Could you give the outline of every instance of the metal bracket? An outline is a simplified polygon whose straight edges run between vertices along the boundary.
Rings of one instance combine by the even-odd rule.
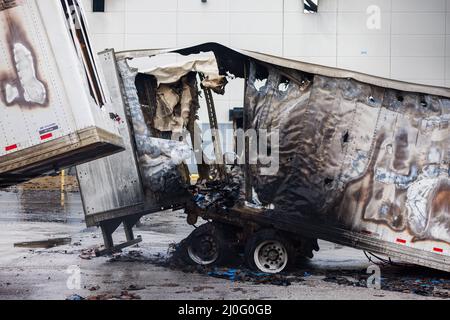
[[[138,237],[134,239],[109,248],[107,248],[100,250],[95,250],[95,255],[98,257],[106,255],[109,255],[118,252],[123,249],[125,248],[139,243],[142,242],[142,237],[140,236],[136,236]]]
[[[100,223],[101,228],[104,242],[105,249],[95,251],[96,256],[100,256],[113,253],[119,251],[124,248],[134,245],[142,241],[142,239],[139,235],[137,238],[134,237],[133,228],[140,219],[141,215],[136,215],[121,219],[117,219]],[[127,242],[122,243],[118,245],[114,245],[114,243],[112,235],[123,222],[124,230]]]

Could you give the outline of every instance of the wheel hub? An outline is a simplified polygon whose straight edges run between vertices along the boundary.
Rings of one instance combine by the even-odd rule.
[[[285,267],[287,265],[288,257],[286,249],[282,243],[278,241],[264,241],[257,247],[254,253],[254,260],[257,266],[261,271],[269,273],[277,273],[282,271]]]
[[[272,249],[268,252],[267,257],[268,259],[272,261],[277,261],[280,257],[279,252],[275,250]]]
[[[204,235],[192,241],[191,245],[188,248],[188,253],[191,259],[198,264],[205,265],[211,264],[215,262],[219,255],[218,250],[218,246],[214,237],[208,235]]]
[[[215,252],[217,248],[213,238],[209,237],[208,235],[200,240],[199,251],[202,254],[206,256],[210,255],[214,255]]]

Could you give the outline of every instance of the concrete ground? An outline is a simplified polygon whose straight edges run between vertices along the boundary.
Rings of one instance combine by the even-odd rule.
[[[103,242],[99,228],[85,228],[79,193],[68,193],[61,204],[59,192],[26,190],[13,192],[0,192],[0,299],[65,299],[76,294],[84,298],[104,299],[113,297],[151,299],[440,299],[437,295],[448,297],[450,280],[448,274],[420,268],[388,266],[381,268],[382,290],[368,289],[359,282],[370,264],[362,252],[320,241],[321,249],[309,263],[300,267],[296,272],[282,276],[282,281],[258,284],[258,278],[246,281],[233,281],[213,276],[230,269],[216,269],[214,274],[181,268],[174,268],[164,264],[169,246],[185,238],[193,229],[185,223],[183,212],[161,212],[144,218],[135,234],[143,236],[143,241],[138,247],[128,248],[114,261],[107,257],[89,259],[89,250]],[[71,236],[72,244],[48,249],[15,248],[13,243]],[[117,230],[116,243],[124,239],[123,231]],[[238,274],[246,273],[238,269]]]

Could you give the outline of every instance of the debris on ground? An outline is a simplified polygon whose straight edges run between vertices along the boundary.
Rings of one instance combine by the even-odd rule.
[[[291,280],[282,274],[271,274],[251,271],[243,269],[226,269],[222,270],[218,269],[213,270],[215,271],[208,272],[209,276],[235,281],[244,282],[250,282],[256,284],[269,284],[281,286],[287,286],[291,285]],[[298,282],[305,280],[299,278],[295,280]]]
[[[411,268],[403,267],[400,275],[396,272],[396,268],[383,272],[384,277],[381,280],[381,290],[406,293],[432,297],[446,298],[450,298],[450,279],[447,275],[441,274],[427,270],[422,270],[422,272],[431,272],[430,276],[414,277],[415,273],[414,267]],[[367,280],[368,276],[364,270],[360,272],[356,271],[347,271],[339,270],[332,274],[328,273],[322,280],[328,282],[337,283],[335,284],[350,286],[367,288]],[[404,272],[405,269],[409,269],[409,275],[405,277],[406,272]]]
[[[124,291],[137,291],[145,289],[145,286],[141,286],[133,284],[129,285],[126,289],[125,287]]]
[[[232,288],[232,291],[235,292],[241,292],[241,293],[245,294],[248,292],[242,288]]]
[[[144,262],[149,259],[148,258],[144,256],[140,250],[129,250],[131,251],[114,253],[108,261],[109,262]]]
[[[87,260],[91,260],[91,259],[96,257],[95,250],[95,248],[88,248],[81,250],[79,257],[82,259]]]
[[[214,288],[215,287],[207,286],[197,286],[199,287],[194,287],[193,290],[195,292],[200,292],[206,290],[213,290]]]
[[[384,290],[400,292],[407,293],[411,293],[423,296],[429,296],[450,299],[450,280],[426,278],[418,279],[411,278],[407,278],[397,279],[386,279],[382,284],[381,288]]]
[[[114,255],[108,262],[137,262],[135,261],[150,263],[159,266],[172,269],[180,270],[187,273],[195,273],[204,274],[213,277],[225,279],[238,282],[250,282],[256,284],[270,284],[282,286],[289,286],[292,281],[299,282],[304,281],[302,278],[298,277],[291,279],[282,274],[273,274],[254,272],[246,269],[226,268],[218,268],[196,265],[188,264],[181,260],[178,255],[176,255],[174,251],[168,253],[168,255],[157,254],[151,255],[144,255],[141,251],[133,250],[132,251],[124,252]]]
[[[80,301],[85,300],[85,298],[77,294],[74,294],[66,298],[66,300],[73,301]]]
[[[100,286],[96,285],[97,286],[93,286],[88,289],[90,291],[96,291],[100,289]]]
[[[72,240],[69,236],[65,238],[55,238],[43,240],[36,241],[24,242],[14,243],[14,247],[25,248],[43,248],[47,249],[52,248],[58,246],[66,245],[70,244]]]
[[[121,291],[120,295],[108,294],[101,294],[87,297],[87,300],[139,300],[142,298],[138,295],[130,292],[126,290],[122,290],[124,291]]]
[[[131,250],[114,255],[108,262],[136,262],[147,263],[184,272],[201,274],[236,282],[248,282],[254,284],[270,284],[280,286],[285,286],[306,281],[309,277],[316,277],[323,281],[345,286],[367,288],[367,281],[368,275],[365,269],[349,270],[324,270],[300,267],[295,272],[276,274],[270,274],[251,271],[238,262],[232,267],[210,267],[190,264],[183,260],[182,243],[171,245],[167,254],[145,254],[140,250]],[[450,279],[447,274],[438,272],[428,269],[415,270],[414,268],[402,266],[392,266],[383,268],[380,295],[382,295],[383,290],[394,292],[410,293],[425,296],[444,298],[450,298]]]
[[[332,275],[330,276],[326,276],[325,278],[321,279],[326,282],[330,282],[335,283],[341,285],[351,286],[358,287],[366,287],[366,280],[364,279],[357,280],[353,278],[346,277],[342,276]]]

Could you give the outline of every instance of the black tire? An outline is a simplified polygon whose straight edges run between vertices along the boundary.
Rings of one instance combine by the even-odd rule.
[[[317,239],[309,238],[301,238],[297,245],[296,244],[297,251],[297,255],[300,259],[300,257],[304,259],[312,259],[314,256],[314,251],[319,251],[318,241]]]
[[[198,227],[185,239],[184,248],[185,251],[184,256],[188,259],[191,264],[196,264],[205,266],[222,265],[226,264],[229,259],[232,252],[232,246],[227,236],[224,231],[225,228],[219,224],[209,222]]]
[[[272,229],[263,229],[251,235],[247,241],[245,248],[245,261],[249,268],[253,270],[268,273],[277,273],[288,270],[295,264],[296,256],[293,246],[290,240],[282,236]]]
[[[176,245],[176,249],[173,254],[173,260],[176,264],[187,265],[193,265],[195,264],[190,258],[188,254],[187,248],[188,244],[188,239],[186,238]]]

